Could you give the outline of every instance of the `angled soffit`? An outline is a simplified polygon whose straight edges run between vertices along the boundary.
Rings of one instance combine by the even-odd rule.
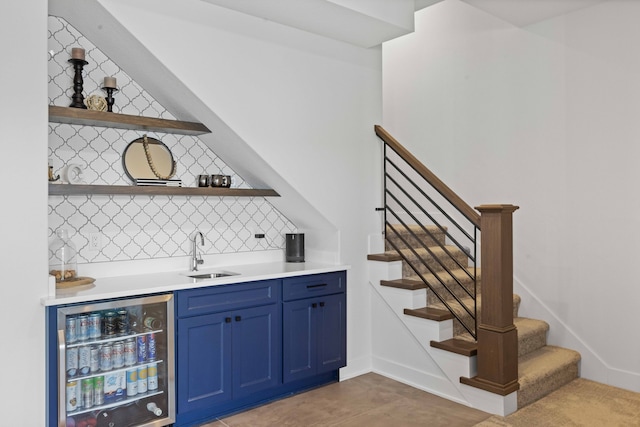
[[[461,0],[466,3],[506,21],[518,27],[525,27],[529,25],[544,21],[548,19],[570,13],[574,11],[601,3],[608,0]]]
[[[414,0],[250,0],[201,0],[208,3],[305,31],[365,48],[377,46],[384,42],[414,31],[414,17],[415,5]]]

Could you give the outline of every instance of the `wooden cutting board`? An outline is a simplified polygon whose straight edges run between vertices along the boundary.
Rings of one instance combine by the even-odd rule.
[[[67,280],[60,282],[56,282],[56,289],[65,289],[80,286],[91,284],[96,280],[90,277],[78,277],[73,280]]]

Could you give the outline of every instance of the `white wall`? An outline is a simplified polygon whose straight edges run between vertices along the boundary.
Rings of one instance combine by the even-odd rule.
[[[638,255],[637,242],[640,237],[640,195],[634,188],[640,180],[639,155],[640,120],[640,51],[634,47],[640,36],[640,3],[614,0],[520,29],[456,0],[448,0],[416,13],[416,33],[383,44],[383,126],[474,207],[486,203],[512,203],[522,208],[514,213],[515,289],[523,298],[520,315],[542,318],[551,323],[550,342],[579,350],[583,355],[582,372],[583,376],[640,392],[640,343],[632,334],[640,293],[635,259]]]
[[[47,294],[47,183],[46,179],[47,159],[47,5],[45,0],[11,3],[4,1],[0,7],[0,43],[6,56],[0,71],[3,86],[0,107],[0,125],[3,149],[2,164],[0,168],[0,180],[4,183],[0,213],[0,263],[2,294],[0,301],[0,322],[3,326],[2,349],[0,353],[0,376],[5,387],[5,396],[12,395],[0,404],[2,424],[19,426],[42,425],[45,411],[44,309],[40,304],[40,297]]]

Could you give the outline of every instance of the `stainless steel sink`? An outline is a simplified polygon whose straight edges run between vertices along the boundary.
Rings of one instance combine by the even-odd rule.
[[[231,276],[238,275],[238,273],[222,271],[222,272],[217,271],[219,272],[193,272],[193,274],[187,274],[188,277],[195,279],[209,279],[225,277]]]

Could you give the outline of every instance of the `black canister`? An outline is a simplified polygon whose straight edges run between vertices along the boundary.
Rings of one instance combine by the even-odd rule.
[[[286,262],[304,262],[304,233],[291,233],[286,235]]]

